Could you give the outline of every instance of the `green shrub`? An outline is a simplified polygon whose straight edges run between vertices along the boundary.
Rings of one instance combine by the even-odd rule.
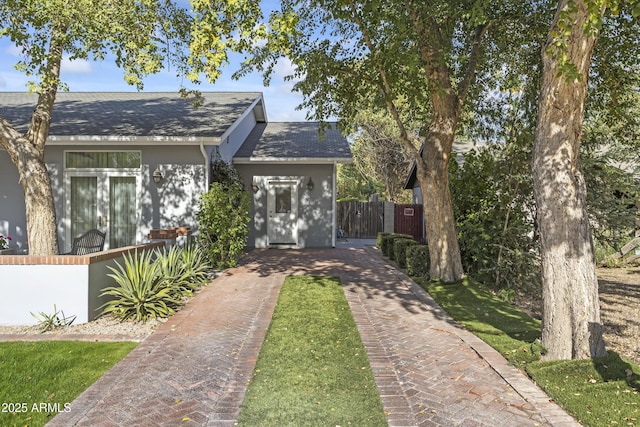
[[[388,236],[393,233],[384,232],[380,232],[377,236],[376,244],[379,249],[382,250],[383,243],[383,239],[387,236]]]
[[[235,266],[239,257],[246,245],[249,232],[248,224],[250,220],[249,213],[249,196],[243,185],[238,181],[231,182],[216,182],[212,183],[209,191],[202,195],[199,209],[196,215],[199,223],[199,242],[204,249],[210,262],[215,268],[222,269]]]
[[[388,257],[390,256],[390,247],[393,243],[394,236],[393,233],[384,233],[381,237],[381,242],[380,246],[379,246],[383,254],[384,255]]]
[[[392,260],[395,260],[394,245],[394,241],[397,239],[413,239],[413,236],[406,234],[394,233],[387,236],[383,238],[383,245],[386,249],[386,254],[384,250],[383,251],[386,256]]]
[[[400,238],[394,240],[394,258],[400,268],[406,268],[406,252],[408,247],[419,244],[412,239]]]
[[[100,296],[109,296],[114,298],[103,305],[101,315],[110,313],[122,320],[132,319],[136,321],[146,321],[152,318],[167,317],[175,313],[174,308],[180,305],[179,301],[169,279],[162,276],[159,262],[154,262],[154,252],[143,251],[139,256],[137,250],[133,255],[129,253],[124,255],[124,266],[116,262],[117,268],[108,267],[114,273],[107,275],[114,279],[119,286],[108,287],[104,289]]]
[[[465,153],[465,163],[460,165],[453,160],[450,165],[450,180],[452,199],[463,267],[467,274],[495,291],[506,289],[529,294],[538,292],[540,285],[540,265],[539,250],[535,228],[535,209],[531,176],[528,171],[531,157],[529,139],[524,138],[508,141],[506,146],[492,146],[482,150]]]
[[[419,277],[428,277],[429,275],[430,265],[429,250],[427,245],[421,245],[417,244],[417,245],[408,246],[406,252],[406,261],[407,271],[410,276]]]

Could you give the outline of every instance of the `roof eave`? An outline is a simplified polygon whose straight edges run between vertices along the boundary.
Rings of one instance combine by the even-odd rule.
[[[121,135],[80,135],[66,136],[50,135],[47,140],[47,145],[90,145],[94,146],[107,145],[168,145],[192,145],[196,146],[205,145],[221,145],[221,137],[171,136],[135,136],[131,135],[127,136]]]
[[[259,163],[280,164],[325,164],[344,163],[346,164],[354,162],[352,158],[336,157],[294,157],[290,158],[270,157],[237,157],[232,159],[234,164],[255,164]]]

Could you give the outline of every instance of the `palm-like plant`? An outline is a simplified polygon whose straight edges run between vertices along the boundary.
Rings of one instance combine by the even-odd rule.
[[[192,244],[186,246],[181,253],[181,258],[183,267],[188,274],[189,274],[190,280],[193,286],[199,287],[206,283],[209,279],[208,271],[211,269],[211,264],[209,263],[207,255],[204,249],[198,245]]]
[[[124,254],[124,265],[116,262],[117,268],[109,267],[113,274],[107,275],[114,279],[119,286],[108,287],[103,290],[100,296],[110,296],[114,298],[103,305],[101,314],[111,313],[122,320],[132,319],[136,321],[146,321],[152,318],[167,317],[175,313],[174,308],[180,305],[180,300],[176,298],[169,280],[170,278],[163,277],[160,264],[153,260],[153,252],[142,251],[140,257],[136,250],[133,255],[129,254]]]

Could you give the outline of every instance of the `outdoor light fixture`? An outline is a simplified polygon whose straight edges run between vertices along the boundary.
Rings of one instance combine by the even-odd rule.
[[[157,184],[161,183],[160,182],[163,178],[163,176],[161,172],[157,166],[155,170],[153,173],[152,178],[153,176],[153,181]]]
[[[252,183],[251,187],[254,193],[258,193],[257,192],[259,188],[256,179],[254,178],[252,182]]]
[[[308,183],[307,184],[307,189],[310,191],[312,191],[314,187],[314,184],[310,176]]]

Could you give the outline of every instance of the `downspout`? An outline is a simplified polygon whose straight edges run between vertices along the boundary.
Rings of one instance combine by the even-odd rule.
[[[200,149],[202,156],[203,154],[205,169],[205,173],[206,183],[205,192],[208,191],[210,184],[209,179],[210,181],[210,174],[209,172],[210,168],[209,161],[209,157],[206,152],[204,145],[204,139],[200,138]]]
[[[336,247],[337,231],[337,163],[335,160],[333,163],[333,198],[332,215],[333,219],[332,224],[332,247],[334,248]]]

